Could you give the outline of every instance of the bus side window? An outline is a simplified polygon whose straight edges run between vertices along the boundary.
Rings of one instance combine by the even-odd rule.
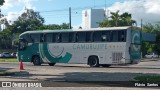
[[[31,38],[32,38],[33,42],[37,43],[41,42],[41,35],[39,34],[30,34]]]
[[[44,34],[40,34],[40,42],[44,42]]]
[[[65,43],[69,42],[69,33],[61,33],[61,41]]]
[[[122,35],[123,33],[124,38],[123,36],[123,41],[126,41],[126,34],[127,30],[123,30]]]
[[[93,40],[94,42],[98,42],[102,41],[102,37],[100,36],[102,36],[102,32],[100,31],[95,31],[93,34]]]
[[[86,40],[86,32],[77,32],[76,37],[76,41],[79,42],[85,42]]]
[[[108,43],[110,40],[110,31],[102,31],[102,35],[101,38],[102,36],[102,41],[105,42],[107,41]]]
[[[125,32],[127,30],[122,30],[118,31],[118,41],[123,42],[124,42],[126,37]]]
[[[107,38],[107,42],[110,42],[111,35],[111,31],[106,31]]]
[[[60,42],[61,40],[61,34],[59,33],[53,33],[53,42]]]
[[[48,33],[44,35],[44,41],[47,42],[52,42],[53,36],[53,34],[52,33]]]
[[[61,42],[61,33],[58,33],[56,38],[56,42],[59,43]]]
[[[118,40],[118,30],[115,30],[111,32],[111,42],[117,42]]]
[[[92,32],[86,32],[86,42],[92,42]]]
[[[75,37],[76,33],[72,32],[69,32],[69,42],[75,42]]]

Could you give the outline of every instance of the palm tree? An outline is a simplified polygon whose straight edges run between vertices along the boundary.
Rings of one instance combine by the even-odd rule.
[[[111,12],[111,18],[113,21],[114,23],[115,21],[115,26],[117,27],[119,23],[118,23],[120,20],[119,10],[115,12]]]
[[[130,14],[126,12],[124,13],[121,15],[120,14],[121,19],[122,23],[121,21],[123,27],[124,26],[131,26],[137,23],[136,22],[135,20],[132,20],[132,18],[131,14]]]
[[[117,12],[111,12],[111,16],[109,17],[112,19],[108,20],[109,19],[102,21],[104,22],[99,22],[99,26],[102,27],[111,27],[126,26],[131,26],[136,25],[137,27],[137,24],[135,20],[132,20],[132,18],[131,14],[130,14],[127,12],[120,14],[119,15],[119,11],[115,11]]]

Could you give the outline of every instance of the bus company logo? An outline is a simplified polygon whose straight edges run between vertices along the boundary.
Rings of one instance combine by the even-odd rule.
[[[11,87],[11,82],[2,82],[2,87]]]
[[[139,33],[135,33],[133,34],[132,43],[139,43],[140,41],[140,37]]]
[[[49,44],[48,46],[48,50],[50,54],[51,55],[55,58],[57,58],[61,57],[64,52],[64,47],[59,45],[57,45]]]
[[[137,43],[135,44],[140,43],[140,36],[138,32],[133,32],[132,43]],[[141,48],[140,47],[135,45],[133,45],[134,50],[137,51]]]

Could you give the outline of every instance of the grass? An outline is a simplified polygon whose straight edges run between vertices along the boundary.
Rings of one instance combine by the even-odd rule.
[[[160,82],[160,76],[138,76],[134,78],[135,80],[147,82]]]
[[[17,58],[0,58],[0,62],[19,62]]]

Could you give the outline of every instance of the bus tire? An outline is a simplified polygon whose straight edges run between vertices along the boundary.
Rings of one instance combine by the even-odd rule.
[[[90,66],[91,67],[99,67],[99,60],[97,56],[91,56],[90,58],[89,56],[88,63]]]
[[[112,65],[108,64],[103,64],[100,66],[105,67],[110,67]]]
[[[48,62],[49,66],[53,66],[57,63],[49,63]]]
[[[33,64],[36,66],[40,66],[41,64],[39,56],[34,56],[33,59]]]

